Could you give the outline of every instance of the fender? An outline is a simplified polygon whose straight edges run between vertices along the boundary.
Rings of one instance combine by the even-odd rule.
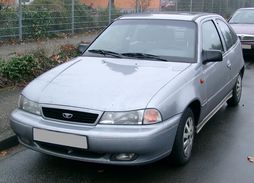
[[[201,69],[199,64],[193,64],[193,65],[183,72],[173,80],[170,82],[164,87],[152,98],[147,106],[147,108],[152,108],[157,105],[157,109],[161,112],[163,120],[169,119],[171,117],[178,114],[182,113],[192,102],[196,100],[200,101],[201,107],[204,102],[206,99],[205,88],[200,81],[202,77],[202,72],[200,72]]]

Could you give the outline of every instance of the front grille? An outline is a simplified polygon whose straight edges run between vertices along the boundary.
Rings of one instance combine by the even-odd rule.
[[[238,37],[241,39],[239,40],[244,41],[254,41],[254,36],[244,36],[242,35]]]
[[[254,41],[254,37],[247,36],[243,38],[243,41]]]
[[[84,112],[69,110],[64,109],[60,109],[50,108],[42,107],[42,110],[43,114],[46,118],[50,118],[60,120],[68,121],[72,122],[87,123],[91,124],[96,122],[97,118],[98,118],[98,114]]]

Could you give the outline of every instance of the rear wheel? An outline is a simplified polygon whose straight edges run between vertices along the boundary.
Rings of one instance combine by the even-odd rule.
[[[228,105],[234,107],[232,106],[237,106],[239,103],[241,98],[242,90],[242,76],[239,74],[237,78],[236,84],[235,85],[233,89],[233,93],[232,93],[233,95],[227,102]]]
[[[183,165],[187,163],[190,160],[192,149],[194,138],[194,131],[195,133],[194,126],[194,116],[192,110],[189,108],[187,108],[183,114],[183,115],[180,121],[175,139],[174,145],[172,150],[172,154],[173,160],[177,165]]]

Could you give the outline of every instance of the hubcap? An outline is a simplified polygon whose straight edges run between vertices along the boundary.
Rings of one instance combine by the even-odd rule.
[[[242,88],[242,80],[240,75],[237,80],[236,87],[236,91],[237,99],[239,100],[241,96]]]
[[[193,119],[194,118],[190,117],[186,120],[185,128],[184,126],[183,139],[183,145],[184,155],[187,157],[189,157],[192,149],[194,134],[194,126]]]

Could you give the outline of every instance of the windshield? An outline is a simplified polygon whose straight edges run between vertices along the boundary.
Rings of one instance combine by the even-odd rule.
[[[230,21],[230,23],[235,24],[254,24],[254,10],[240,10],[236,12],[233,16]]]
[[[130,57],[140,59],[146,59],[162,61],[189,62],[196,62],[195,56],[196,44],[196,24],[193,22],[184,21],[162,20],[135,20],[117,20],[106,29],[92,44],[84,54],[84,55],[89,56],[105,56],[123,58]]]

